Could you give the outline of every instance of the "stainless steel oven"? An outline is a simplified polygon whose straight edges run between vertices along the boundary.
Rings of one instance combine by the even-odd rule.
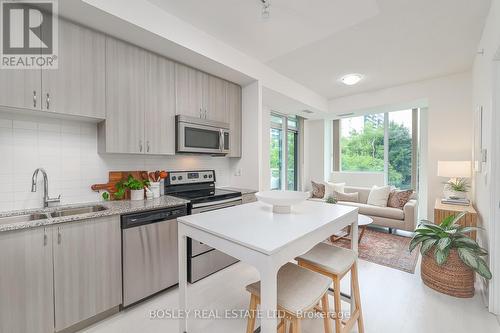
[[[231,138],[228,123],[214,121],[192,117],[177,115],[176,118],[176,153],[197,153],[223,155],[229,153],[229,146]]]

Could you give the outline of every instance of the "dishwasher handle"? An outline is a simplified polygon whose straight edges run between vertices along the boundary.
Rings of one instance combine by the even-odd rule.
[[[159,222],[167,220],[172,220],[178,217],[187,215],[187,211],[186,207],[179,207],[174,209],[150,211],[126,215],[123,215],[121,219],[121,228],[126,229]]]

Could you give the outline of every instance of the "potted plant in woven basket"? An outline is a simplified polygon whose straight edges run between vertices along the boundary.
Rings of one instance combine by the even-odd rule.
[[[440,225],[436,225],[424,219],[417,229],[409,247],[411,252],[421,244],[420,251],[422,255],[421,276],[424,284],[435,290],[456,297],[467,298],[474,296],[474,271],[486,279],[491,279],[492,275],[486,263],[482,257],[488,255],[487,251],[479,246],[476,241],[470,238],[467,234],[479,228],[459,226],[458,222],[466,212],[445,218]]]

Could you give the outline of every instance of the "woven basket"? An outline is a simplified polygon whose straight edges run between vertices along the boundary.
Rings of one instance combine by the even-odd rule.
[[[435,260],[433,254],[435,249],[431,249],[423,256],[421,266],[421,277],[425,285],[439,292],[452,296],[460,298],[469,298],[474,296],[474,282],[475,276],[474,271],[464,264],[461,260],[456,249],[451,249],[447,261],[441,266],[438,265]]]

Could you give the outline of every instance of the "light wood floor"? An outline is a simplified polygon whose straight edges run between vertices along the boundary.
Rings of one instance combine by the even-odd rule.
[[[366,332],[403,333],[458,333],[465,332],[500,333],[500,326],[497,318],[489,313],[484,306],[481,297],[477,295],[471,299],[461,300],[442,295],[427,288],[421,282],[418,269],[414,275],[366,262],[359,261],[360,283]],[[258,273],[250,266],[240,263],[197,283],[189,287],[190,303],[194,308],[217,310],[221,312],[227,309],[247,309],[250,296],[244,290],[245,285],[258,279]],[[144,303],[115,315],[85,330],[86,333],[107,333],[111,332],[124,333],[177,333],[177,321],[169,319],[157,320],[148,319],[150,311],[157,309],[175,309],[177,305],[177,288],[174,288]],[[190,333],[230,332],[235,333],[245,331],[246,324],[245,320],[190,320]],[[322,332],[323,326],[321,319],[303,321],[303,333]],[[344,279],[345,291],[348,291],[348,279]]]

